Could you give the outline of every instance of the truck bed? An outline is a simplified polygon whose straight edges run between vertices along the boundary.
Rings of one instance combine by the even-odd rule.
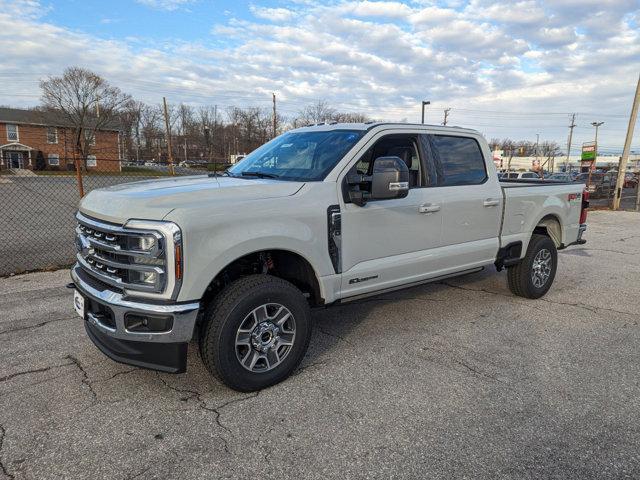
[[[514,179],[499,182],[504,199],[501,235],[501,247],[513,242],[522,241],[525,250],[532,231],[542,221],[548,222],[548,230],[552,233],[552,237],[558,248],[573,243],[578,239],[580,214],[584,184],[580,183],[549,181],[551,180],[526,180]]]

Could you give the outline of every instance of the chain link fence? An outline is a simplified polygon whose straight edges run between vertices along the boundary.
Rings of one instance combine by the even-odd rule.
[[[612,208],[614,199],[617,176],[617,171],[610,173],[593,173],[590,186],[590,207],[593,209],[605,209]],[[630,211],[636,209],[639,179],[638,175],[630,174],[626,174],[625,181],[621,191],[620,202],[620,209]]]
[[[171,168],[168,162],[148,161],[128,162],[105,157],[90,156],[87,161],[81,162],[81,176],[76,175],[75,160],[71,157],[55,158],[41,169],[34,169],[33,159],[29,168],[27,157],[22,165],[12,164],[5,151],[0,173],[0,276],[35,270],[52,269],[70,265],[75,261],[75,216],[80,198],[80,183],[83,187],[85,195],[95,189],[131,182],[166,177],[172,175],[203,175],[223,166],[218,164],[184,162]]]
[[[118,148],[104,149],[79,162],[72,156],[62,156],[51,154],[45,157],[40,152],[28,151],[0,151],[0,277],[29,271],[51,269],[71,265],[75,258],[74,232],[75,226],[75,215],[81,195],[81,185],[85,195],[95,189],[129,182],[166,177],[172,175],[203,175],[226,167],[224,160],[209,163],[201,159],[171,164],[167,161],[153,158],[130,161],[118,160]],[[591,208],[611,208],[615,189],[615,173],[610,174],[594,173],[592,180]],[[622,192],[621,209],[635,210],[638,187],[638,175],[629,175]],[[80,164],[80,176],[76,170],[76,164]]]

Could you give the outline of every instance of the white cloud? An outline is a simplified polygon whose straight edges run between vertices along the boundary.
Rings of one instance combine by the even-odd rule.
[[[477,0],[451,7],[442,3],[347,1],[321,6],[314,2],[282,2],[280,8],[252,7],[253,20],[223,19],[212,31],[212,37],[227,47],[212,47],[211,38],[196,42],[171,41],[160,45],[135,37],[109,41],[43,22],[38,16],[36,0],[19,0],[24,8],[15,10],[0,9],[0,47],[4,53],[0,68],[0,104],[32,104],[38,102],[37,78],[44,73],[59,74],[65,66],[79,65],[91,68],[142,100],[156,103],[165,95],[172,101],[226,105],[269,105],[272,90],[278,93],[281,112],[291,116],[307,103],[323,98],[342,110],[364,112],[375,118],[419,120],[419,100],[431,100],[430,119],[440,121],[441,109],[452,106],[451,122],[478,128],[489,136],[535,137],[537,131],[563,142],[566,137],[565,121],[541,116],[500,118],[460,110],[583,112],[607,114],[603,135],[610,135],[609,144],[622,144],[624,123],[640,64],[640,33],[637,28],[638,8],[626,0],[562,0],[546,3],[530,0],[507,3],[490,0]],[[186,0],[138,0],[153,3],[157,9],[185,6]],[[575,130],[577,142],[591,133],[587,124]],[[19,78],[15,85],[4,78]]]
[[[364,1],[349,3],[345,5],[345,10],[350,11],[355,15],[360,16],[365,16],[391,18],[399,18],[406,17],[412,13],[412,9],[405,4],[393,1],[368,1]]]
[[[7,15],[22,18],[28,18],[35,19],[43,16],[53,8],[49,5],[44,5],[38,0],[0,0],[0,11]]]
[[[193,0],[134,0],[138,3],[158,10],[169,11],[173,11],[183,7],[193,2]]]
[[[285,21],[291,19],[295,14],[295,12],[286,8],[275,8],[257,7],[252,5],[250,8],[251,11],[256,17],[272,21],[279,22]]]

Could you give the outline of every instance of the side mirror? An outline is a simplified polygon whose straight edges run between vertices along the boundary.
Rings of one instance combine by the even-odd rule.
[[[387,156],[385,157],[379,157],[374,160],[373,171],[371,178],[371,183],[370,198],[374,200],[383,199],[403,198],[408,195],[409,187],[409,170],[405,162],[396,156]]]

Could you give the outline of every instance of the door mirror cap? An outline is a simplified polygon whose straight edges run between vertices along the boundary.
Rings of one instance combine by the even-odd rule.
[[[408,196],[409,186],[409,170],[407,165],[403,160],[396,156],[387,156],[375,158],[373,166],[373,170],[371,178],[371,200],[385,199],[402,198]]]

